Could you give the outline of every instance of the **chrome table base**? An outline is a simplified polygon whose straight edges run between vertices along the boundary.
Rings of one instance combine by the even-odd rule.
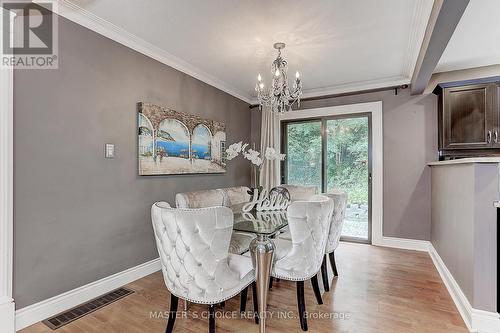
[[[270,275],[275,248],[273,241],[267,236],[260,234],[258,234],[257,238],[253,239],[250,245],[250,253],[251,251],[253,265],[255,269],[257,290],[259,315],[259,333],[265,333],[265,327],[267,312],[267,296],[269,288]]]

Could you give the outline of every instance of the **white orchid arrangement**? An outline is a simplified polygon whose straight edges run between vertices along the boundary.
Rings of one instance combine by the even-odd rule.
[[[259,151],[252,149],[247,149],[249,145],[248,143],[243,144],[242,141],[235,143],[231,144],[226,151],[226,160],[232,160],[240,154],[246,159],[250,161],[255,167],[261,168],[264,160],[284,160],[287,155],[278,153],[274,148],[268,147],[265,152],[264,156],[262,157]]]
[[[250,161],[255,169],[254,179],[254,183],[258,188],[259,177],[260,171],[265,160],[273,161],[278,160],[284,160],[286,156],[285,154],[281,154],[274,149],[270,147],[266,148],[264,155],[262,156],[260,152],[254,149],[247,149],[249,145],[248,143],[243,144],[241,141],[236,143],[231,144],[226,151],[226,159],[231,160],[235,158],[241,154],[244,158]]]

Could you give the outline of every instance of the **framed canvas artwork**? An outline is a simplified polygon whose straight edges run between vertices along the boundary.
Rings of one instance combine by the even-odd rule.
[[[225,146],[226,136],[224,123],[206,119],[193,115],[169,109],[158,105],[146,103],[139,103],[138,118],[138,149],[139,175],[168,175],[189,174],[222,173],[226,172],[225,153]]]

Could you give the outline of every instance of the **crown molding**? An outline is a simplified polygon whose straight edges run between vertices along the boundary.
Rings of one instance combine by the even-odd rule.
[[[106,20],[67,0],[58,0],[58,6],[55,7],[55,13],[67,19],[93,31],[123,45],[184,73],[225,92],[247,103],[251,103],[251,97],[244,92],[237,89],[198,68],[175,56]]]
[[[402,76],[396,76],[373,80],[361,81],[321,88],[305,90],[300,98],[305,98],[338,94],[347,93],[358,91],[376,89],[407,84],[410,82],[410,78]]]
[[[68,0],[57,0],[59,5],[55,8],[57,14],[67,19],[121,44],[199,80],[225,92],[247,103],[252,104],[258,103],[256,96],[236,88],[160,48],[154,45],[75,4]],[[402,75],[373,80],[362,81],[319,88],[305,90],[301,98],[324,96],[408,84],[414,69],[432,6],[432,0],[416,1],[411,22],[411,31],[403,68]]]
[[[439,84],[452,82],[474,80],[496,77],[500,76],[500,64],[496,64],[494,65],[478,67],[470,67],[466,69],[456,70],[445,72],[439,72],[433,73],[425,90],[424,89],[424,94],[432,93]]]
[[[500,55],[492,55],[492,56],[475,59],[470,59],[459,61],[438,64],[433,74],[438,74],[456,71],[465,71],[471,69],[485,67],[489,67],[498,66],[500,63]]]
[[[410,33],[407,47],[402,75],[411,78],[413,74],[422,44],[429,19],[433,6],[433,0],[421,0],[415,1],[410,28]]]
[[[357,92],[362,91],[367,91],[377,89],[397,86],[406,85],[410,83],[410,78],[403,76],[395,76],[381,79],[354,82],[345,84],[326,87],[314,89],[304,90],[303,94],[301,95],[301,99],[307,98],[327,96],[340,94]],[[259,104],[258,99],[254,96],[250,104],[253,105]]]

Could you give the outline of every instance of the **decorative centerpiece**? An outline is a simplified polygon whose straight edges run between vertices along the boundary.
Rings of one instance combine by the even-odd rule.
[[[286,212],[285,210],[279,210],[277,211],[266,211],[244,212],[243,211],[242,216],[245,220],[250,222],[256,230],[267,230],[281,226],[287,223]]]
[[[269,195],[266,189],[262,189],[260,193],[258,188],[253,190],[253,195],[251,201],[245,204],[242,208],[242,212],[248,212],[255,208],[258,211],[272,211],[283,210],[287,208],[290,203],[290,199],[285,196],[281,195]]]
[[[259,185],[260,179],[260,173],[265,160],[271,161],[280,160],[284,160],[286,156],[285,154],[281,154],[271,147],[266,148],[264,156],[261,155],[260,152],[254,149],[248,149],[249,144],[240,142],[231,144],[226,151],[226,160],[230,161],[241,154],[246,159],[250,161],[254,171],[254,182],[255,186],[250,191],[251,201],[244,205],[242,209],[244,212],[248,212],[255,208],[257,211],[276,210],[282,210],[287,208],[290,202],[290,200],[284,196],[278,195],[269,196],[268,191]]]

